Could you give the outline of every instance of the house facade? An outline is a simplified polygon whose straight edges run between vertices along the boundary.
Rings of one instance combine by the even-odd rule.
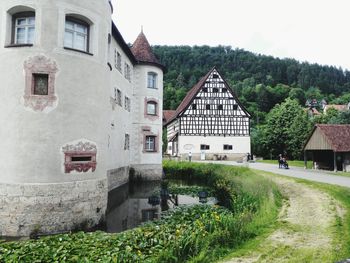
[[[174,156],[179,156],[184,160],[191,154],[193,159],[205,159],[240,160],[250,152],[250,115],[238,99],[234,92],[220,74],[216,68],[213,68],[190,90],[173,115],[166,121],[168,146],[167,153]]]
[[[0,152],[0,236],[25,236],[35,229],[42,233],[52,233],[66,231],[83,222],[90,227],[103,220],[107,204],[107,192],[128,181],[130,169],[133,175],[150,180],[161,178],[161,153],[163,77],[163,67],[155,57],[143,32],[141,32],[131,49],[126,43],[111,18],[113,7],[109,0],[1,0],[0,5],[0,70],[1,92],[0,115],[2,146]]]

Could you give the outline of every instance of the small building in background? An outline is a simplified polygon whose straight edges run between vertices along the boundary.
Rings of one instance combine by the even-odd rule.
[[[165,125],[167,128],[167,140],[168,144],[167,153],[173,156],[178,156],[186,160],[191,153],[194,160],[241,160],[249,154],[251,149],[250,132],[250,120],[251,116],[238,99],[236,95],[214,66],[191,90],[190,90],[177,109],[167,121]],[[165,117],[170,112],[164,112],[163,116]]]
[[[314,128],[304,147],[304,152],[305,168],[307,159],[311,159],[313,163],[313,169],[324,169],[338,171],[343,171],[350,172],[350,125],[321,124],[317,124]]]

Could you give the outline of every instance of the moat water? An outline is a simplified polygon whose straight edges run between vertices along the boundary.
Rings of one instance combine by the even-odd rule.
[[[159,198],[159,203],[155,204],[149,198],[153,196],[159,196],[161,188],[161,182],[141,182],[143,183],[126,184],[111,191],[108,196],[108,201],[106,217],[106,231],[112,233],[121,232],[138,226],[147,221],[159,219],[162,211],[172,209],[176,206],[187,205],[200,204],[199,197],[187,195],[174,195],[170,192],[168,198]],[[207,203],[212,204],[216,202],[215,198],[208,198]],[[176,182],[180,185],[186,184],[183,182]]]

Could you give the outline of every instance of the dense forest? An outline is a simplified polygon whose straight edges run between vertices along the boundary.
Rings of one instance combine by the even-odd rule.
[[[276,155],[280,152],[286,152],[290,158],[300,158],[301,148],[308,134],[315,123],[350,123],[350,114],[331,111],[330,116],[318,116],[314,118],[307,117],[304,108],[308,101],[313,100],[319,102],[324,99],[328,104],[346,104],[350,102],[350,71],[335,67],[302,62],[292,59],[281,59],[270,56],[256,54],[240,49],[234,49],[229,46],[210,47],[206,46],[154,46],[153,49],[162,64],[166,66],[167,71],[164,77],[164,109],[176,109],[190,88],[215,65],[226,80],[252,115],[252,147],[253,153],[267,157]],[[277,117],[284,118],[286,127],[280,127],[281,123],[276,122]],[[276,136],[283,139],[283,143],[276,144]],[[320,105],[316,103],[315,108],[321,111]],[[279,131],[287,134],[275,134]],[[273,131],[273,138],[268,132]]]

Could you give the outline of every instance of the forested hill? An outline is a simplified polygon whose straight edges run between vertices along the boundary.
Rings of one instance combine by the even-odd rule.
[[[277,96],[269,102],[262,102],[265,105],[257,105],[259,111],[267,112],[277,103],[283,101],[286,97],[290,97],[296,96],[302,105],[308,97],[323,97],[330,101],[345,94],[350,92],[350,71],[332,66],[324,66],[305,62],[301,63],[293,59],[283,59],[275,58],[271,56],[259,55],[240,49],[233,49],[229,46],[220,46],[216,47],[202,46],[153,46],[153,50],[160,60],[167,68],[167,72],[164,77],[166,89],[164,107],[166,109],[174,109],[185,94],[194,84],[214,66],[216,66],[225,78],[235,89],[239,96],[250,104],[252,103],[261,104],[261,102],[254,100],[258,94],[243,94],[244,88],[256,89],[256,85],[260,85],[260,89]],[[274,94],[283,92],[289,94]]]

